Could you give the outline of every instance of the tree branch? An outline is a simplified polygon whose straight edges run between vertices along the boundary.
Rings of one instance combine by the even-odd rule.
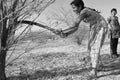
[[[51,28],[47,26],[33,21],[23,20],[21,21],[17,21],[17,24],[22,24],[35,25],[42,28],[46,29],[54,33],[55,34],[60,36],[61,32],[58,30]]]

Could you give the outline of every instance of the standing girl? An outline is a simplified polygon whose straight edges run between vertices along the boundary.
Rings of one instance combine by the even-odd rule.
[[[117,53],[118,37],[119,39],[120,35],[120,27],[119,23],[118,18],[116,15],[117,13],[117,9],[113,8],[112,10],[111,8],[111,15],[108,19],[108,24],[110,25],[109,29],[110,35],[110,49],[111,57],[114,58],[119,56]]]

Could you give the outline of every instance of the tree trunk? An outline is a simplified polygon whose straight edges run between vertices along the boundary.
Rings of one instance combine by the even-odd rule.
[[[8,52],[5,50],[1,50],[0,55],[0,80],[6,80],[5,67],[6,54]]]

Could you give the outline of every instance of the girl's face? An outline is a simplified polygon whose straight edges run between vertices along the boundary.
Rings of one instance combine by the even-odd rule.
[[[76,7],[76,6],[72,4],[72,6],[73,12],[78,13],[80,13],[81,9],[81,5],[80,7]]]
[[[116,11],[112,11],[111,14],[113,16],[114,16],[118,13]]]

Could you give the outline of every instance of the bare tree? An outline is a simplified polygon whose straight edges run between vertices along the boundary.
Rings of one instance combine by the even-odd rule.
[[[10,49],[12,45],[16,43],[21,34],[19,35],[17,36],[19,37],[14,38],[15,32],[16,30],[20,28],[19,24],[23,24],[34,25],[44,28],[51,31],[56,34],[58,34],[55,30],[47,26],[33,21],[34,20],[30,21],[26,20],[28,18],[34,13],[37,13],[39,15],[50,5],[56,1],[54,0],[0,0],[0,80],[6,80],[5,69],[6,59],[7,51]],[[23,32],[28,28],[27,26]]]

